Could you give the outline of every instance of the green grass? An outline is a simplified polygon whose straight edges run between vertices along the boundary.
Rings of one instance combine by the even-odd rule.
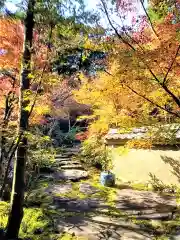
[[[42,208],[24,208],[24,216],[21,225],[19,236],[22,238],[29,238],[33,240],[40,239],[35,236],[36,232],[37,231],[41,231],[43,236],[43,234],[51,233],[52,228],[51,230],[52,224],[51,219],[46,216]],[[4,202],[0,202],[0,228],[6,229],[5,228],[7,223],[9,211],[10,207],[8,203]],[[42,240],[45,239],[41,236],[40,236]]]
[[[72,188],[69,192],[63,193],[58,193],[54,195],[58,197],[66,197],[71,199],[75,198],[76,199],[85,199],[89,197],[88,194],[86,194],[82,193],[79,189],[80,185],[80,183],[72,183]]]

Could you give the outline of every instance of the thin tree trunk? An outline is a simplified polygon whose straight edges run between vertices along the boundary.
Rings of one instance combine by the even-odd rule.
[[[68,114],[68,132],[72,131],[71,130],[71,120],[69,112]]]
[[[13,183],[11,197],[11,209],[10,214],[8,220],[6,236],[9,239],[16,239],[18,236],[21,223],[23,216],[24,191],[25,187],[25,170],[27,155],[27,141],[26,132],[28,129],[28,120],[29,112],[26,107],[30,104],[26,97],[26,93],[30,86],[30,82],[29,75],[31,72],[31,56],[33,35],[34,21],[34,12],[35,0],[29,0],[28,4],[27,13],[25,21],[25,34],[23,54],[22,63],[22,67],[20,83],[19,106],[19,124],[18,135],[23,134],[21,141],[17,149],[15,162],[14,166],[14,170]]]
[[[1,146],[0,144],[1,149],[0,158],[0,179],[4,178],[3,177],[4,168],[3,165],[4,159],[5,155],[4,157],[5,153],[5,140],[4,133],[2,130],[1,142]]]
[[[4,168],[3,166],[5,162],[6,158],[6,148],[5,150],[6,139],[5,135],[6,131],[5,129],[7,126],[8,125],[10,116],[12,111],[13,105],[13,104],[10,100],[10,96],[12,92],[10,90],[6,97],[5,104],[4,117],[3,122],[1,128],[2,129],[1,132],[1,146],[0,163],[0,179],[3,178],[3,174],[5,169]],[[14,101],[14,97],[13,95],[13,99]]]
[[[22,136],[19,136],[16,145],[15,143],[15,147],[13,142],[12,144],[13,145],[11,145],[7,159],[8,160],[7,165],[5,172],[5,173],[1,189],[0,190],[0,198],[4,199],[3,198],[3,195],[6,183],[7,183],[9,171],[10,166],[15,153],[15,151],[16,151],[20,141],[21,137]],[[11,153],[12,148],[13,150]],[[14,146],[14,150],[13,148]]]
[[[0,180],[2,180],[3,179],[5,179],[6,171],[5,166],[6,168],[6,162],[8,166],[8,161],[7,157],[9,153],[10,151],[11,153],[11,146],[12,148],[14,144],[10,146],[8,153],[6,150],[6,143],[7,141],[5,136],[6,132],[6,130],[5,130],[9,123],[10,117],[13,109],[13,105],[15,98],[14,92],[13,94],[11,90],[10,90],[6,97],[5,104],[4,117],[2,125],[1,136],[1,143],[0,166]],[[2,198],[2,194],[4,190],[4,180],[3,181],[2,186],[2,188],[1,186],[2,192],[0,189],[0,198]],[[15,78],[12,86],[13,90],[15,86]],[[10,98],[10,97],[12,93],[12,98]]]

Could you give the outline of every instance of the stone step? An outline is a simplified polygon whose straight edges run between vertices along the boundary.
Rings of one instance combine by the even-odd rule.
[[[68,154],[58,154],[55,156],[55,160],[57,158],[70,158],[76,155]]]
[[[57,161],[71,161],[73,159],[69,157],[56,156],[55,159]]]
[[[72,161],[74,160],[70,161],[69,160],[67,161],[61,161],[59,162],[59,166],[70,165],[68,164],[74,165],[78,165],[81,163],[78,161]]]
[[[65,152],[79,152],[80,150],[80,148],[63,148],[62,151]]]
[[[122,240],[128,240],[126,239],[133,240],[137,239],[140,240],[151,240],[155,238],[147,231],[146,233],[139,225],[131,222],[133,221],[126,221],[122,218],[118,219],[106,216],[100,216],[102,215],[89,217],[82,214],[77,215],[73,216],[66,217],[66,221],[63,220],[65,219],[60,218],[56,220],[55,225],[57,229],[60,233],[63,231],[76,236],[81,239],[96,240],[102,239],[117,240],[121,239]],[[84,223],[80,225],[79,223]],[[84,209],[83,211],[80,212],[84,212]]]
[[[44,191],[50,194],[62,194],[67,193],[71,191],[72,191],[72,183],[65,183],[61,184],[55,184],[48,186],[46,190]]]
[[[61,169],[65,170],[68,169],[75,169],[84,170],[84,167],[81,165],[80,164],[78,165],[74,164],[76,165],[72,164],[68,164],[70,165],[65,165],[61,166]]]
[[[49,181],[53,181],[54,179],[54,175],[52,174],[40,174],[39,178],[40,179],[38,180],[45,179]]]
[[[67,181],[69,180],[74,181],[78,181],[82,179],[84,179],[88,177],[88,172],[84,170],[74,169],[66,169],[68,170],[63,170],[57,171],[57,172],[53,174],[55,178],[55,179],[59,180],[63,180]]]
[[[75,151],[77,152],[70,151],[66,151],[68,152],[65,151],[63,152],[62,152],[59,154],[66,155],[76,155],[80,152]]]

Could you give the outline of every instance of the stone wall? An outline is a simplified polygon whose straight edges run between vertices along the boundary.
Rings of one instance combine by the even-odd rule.
[[[165,184],[180,184],[180,150],[156,150],[132,149],[127,151],[123,154],[117,153],[117,149],[115,147],[113,150],[113,171],[116,175],[116,177],[126,182],[130,181],[135,182],[147,183],[151,179],[150,174],[154,175]]]

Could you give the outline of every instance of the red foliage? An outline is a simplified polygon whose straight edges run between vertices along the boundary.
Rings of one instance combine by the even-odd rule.
[[[87,130],[86,132],[81,132],[76,134],[75,139],[81,141],[83,141],[87,139],[89,134]]]

